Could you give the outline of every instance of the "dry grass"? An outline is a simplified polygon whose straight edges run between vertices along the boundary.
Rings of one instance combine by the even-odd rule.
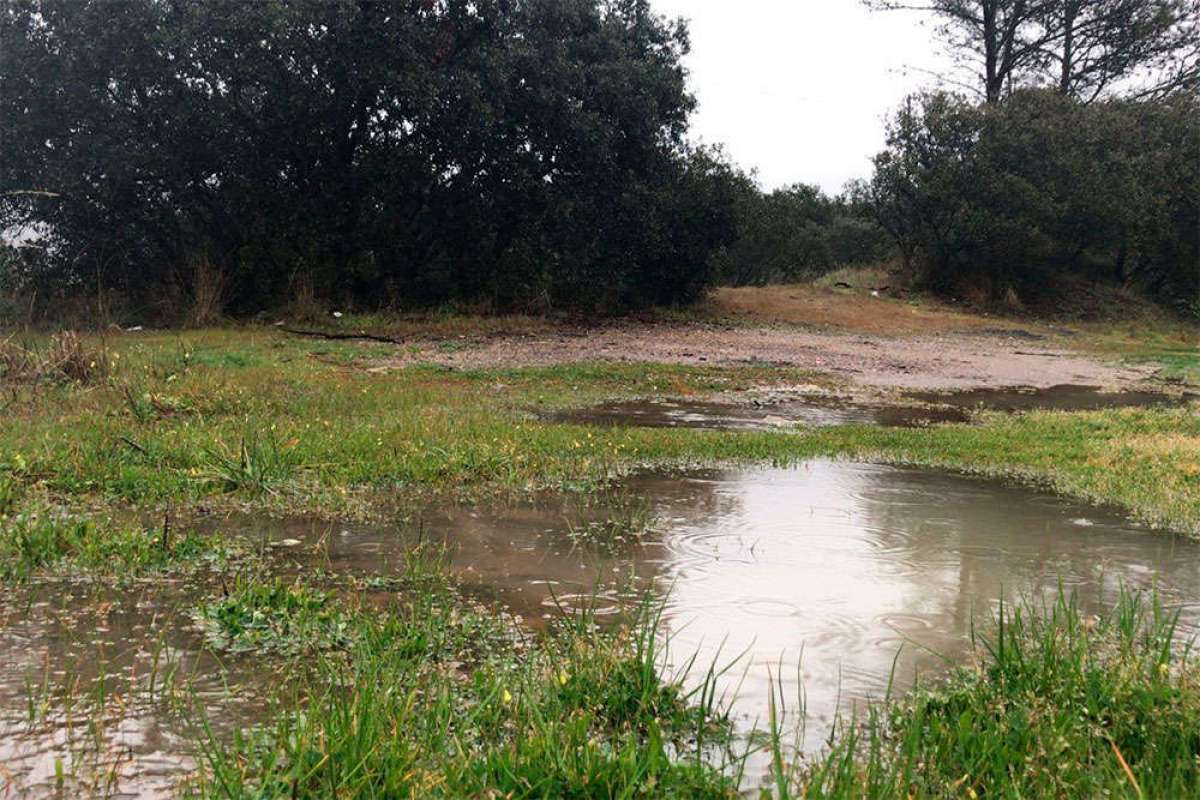
[[[195,258],[191,266],[190,297],[190,306],[187,321],[190,327],[204,327],[216,324],[222,320],[227,289],[227,282],[223,271],[206,257]]]
[[[43,381],[64,381],[82,384],[98,383],[107,377],[110,366],[108,355],[102,347],[98,348],[85,343],[78,334],[72,331],[64,331],[51,336],[43,348],[17,341],[12,336],[0,342],[0,380],[13,383],[33,383]]]
[[[885,295],[874,298],[867,289],[824,288],[811,284],[791,284],[762,287],[719,288],[710,298],[710,307],[715,313],[737,317],[750,322],[768,324],[794,324],[882,335],[912,335],[992,327],[999,323],[995,317],[964,312],[929,298],[921,298],[919,303]],[[872,275],[861,273],[856,277],[859,283],[872,279]]]

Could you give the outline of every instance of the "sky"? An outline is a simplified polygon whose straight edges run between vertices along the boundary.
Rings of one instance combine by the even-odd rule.
[[[692,50],[685,62],[699,105],[691,124],[693,139],[708,144],[723,143],[729,156],[743,168],[755,168],[760,183],[766,190],[796,182],[816,184],[833,194],[849,179],[870,176],[870,158],[883,146],[885,116],[911,91],[936,83],[928,71],[946,70],[947,59],[933,40],[929,20],[914,12],[868,12],[858,0],[650,0],[657,13],[689,19]]]

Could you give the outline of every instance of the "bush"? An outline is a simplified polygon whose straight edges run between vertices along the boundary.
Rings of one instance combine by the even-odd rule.
[[[731,285],[764,284],[813,278],[839,267],[877,263],[889,257],[891,245],[886,233],[875,221],[846,199],[828,197],[817,187],[798,184],[764,194],[743,176],[737,206],[737,239],[713,258],[719,280]]]
[[[887,149],[876,157],[872,182],[857,188],[856,195],[892,237],[906,261],[919,265],[932,288],[957,293],[981,286],[994,300],[1007,294],[1038,295],[1051,289],[1055,275],[1071,272],[1100,280],[1139,285],[1160,299],[1182,307],[1200,293],[1198,174],[1200,143],[1187,122],[1200,112],[1195,98],[1180,96],[1168,102],[1105,101],[1083,104],[1048,90],[1021,90],[999,105],[976,106],[954,95],[935,93],[911,98],[890,124]]]

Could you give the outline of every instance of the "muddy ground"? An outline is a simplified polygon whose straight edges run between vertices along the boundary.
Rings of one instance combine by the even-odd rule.
[[[950,390],[1014,386],[1046,387],[1064,384],[1096,385],[1113,390],[1129,389],[1149,381],[1153,368],[1107,361],[1072,350],[1063,344],[1067,337],[1052,336],[1014,327],[980,328],[911,336],[892,336],[774,326],[725,325],[702,322],[666,323],[627,323],[522,334],[502,334],[486,338],[414,342],[400,355],[383,360],[375,369],[420,362],[464,368],[515,367],[593,361],[728,365],[760,363],[814,370],[846,379],[849,383],[875,388]]]

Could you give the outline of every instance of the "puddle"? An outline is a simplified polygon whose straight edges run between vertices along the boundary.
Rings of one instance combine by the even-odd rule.
[[[1059,582],[1079,591],[1083,606],[1094,609],[1113,600],[1121,582],[1139,588],[1157,587],[1166,602],[1183,607],[1182,634],[1193,635],[1200,615],[1200,577],[1200,542],[1146,530],[1116,513],[1022,487],[912,468],[819,461],[795,468],[722,470],[633,476],[621,488],[648,499],[659,529],[642,543],[613,552],[571,544],[564,521],[579,513],[564,502],[487,511],[444,512],[423,518],[423,538],[451,545],[452,563],[470,590],[500,600],[533,623],[596,593],[604,610],[615,610],[649,586],[667,593],[665,620],[676,655],[699,653],[698,664],[746,653],[737,670],[745,670],[736,708],[746,720],[766,713],[769,671],[780,677],[794,698],[802,687],[795,668],[803,651],[802,683],[810,719],[805,741],[816,746],[840,708],[884,693],[895,657],[897,689],[906,688],[918,673],[934,674],[965,651],[972,621],[986,622],[1001,594],[1054,592]],[[323,542],[321,561],[333,570],[384,574],[400,562],[414,535],[387,528],[325,525],[292,520],[259,523],[258,531],[270,537]]]
[[[965,409],[892,406],[859,404],[836,398],[813,397],[778,402],[760,406],[749,406],[698,400],[652,400],[614,401],[586,408],[558,411],[544,417],[550,421],[590,425],[697,428],[735,430],[771,430],[796,425],[812,427],[858,424],[878,425],[888,427],[919,427],[941,422],[964,422],[970,419]]]
[[[1185,393],[1179,396],[1147,391],[1104,392],[1097,386],[1062,384],[1045,388],[1017,387],[998,389],[980,389],[952,392],[908,392],[905,396],[911,399],[953,409],[964,410],[980,409],[1013,413],[1035,410],[1088,411],[1121,408],[1177,405],[1200,398],[1200,395]]]
[[[236,704],[238,721],[263,713],[263,704],[235,694],[237,672],[206,651],[188,623],[189,596],[160,586],[120,590],[75,583],[41,583],[13,589],[0,606],[0,797],[45,797],[60,792],[82,796],[157,798],[177,797],[179,782],[194,770],[196,733],[191,726],[193,699],[207,709],[214,732],[221,736],[237,723],[229,713]],[[60,790],[56,774],[61,766],[65,777]],[[259,681],[242,668],[243,676]]]
[[[830,397],[807,397],[753,406],[692,399],[612,401],[586,408],[557,411],[543,416],[548,421],[588,425],[695,428],[733,430],[774,430],[791,426],[814,427],[854,424],[876,425],[886,427],[921,427],[944,422],[969,422],[972,410],[987,410],[1013,413],[1039,409],[1077,411],[1178,404],[1200,398],[1192,394],[1177,396],[1147,391],[1103,392],[1100,387],[1064,384],[1045,388],[1018,387],[947,392],[908,392],[904,398],[924,405],[875,405]]]
[[[699,666],[743,656],[721,687],[737,694],[734,713],[747,728],[766,714],[770,675],[782,681],[786,698],[804,697],[808,718],[802,746],[817,749],[837,714],[885,692],[895,664],[895,689],[908,688],[916,675],[934,676],[965,653],[972,622],[986,623],[1000,596],[1054,592],[1060,579],[1090,611],[1113,601],[1121,583],[1137,588],[1157,588],[1166,603],[1182,610],[1181,635],[1195,636],[1200,613],[1200,542],[1145,530],[1116,513],[1025,488],[918,469],[816,460],[800,467],[709,470],[632,476],[619,489],[644,500],[658,525],[642,542],[613,550],[572,544],[567,527],[600,512],[564,498],[504,508],[428,512],[418,529],[234,517],[216,524],[266,540],[298,539],[307,546],[276,549],[285,569],[323,568],[361,574],[394,572],[417,539],[450,544],[452,563],[470,594],[501,600],[533,626],[595,594],[603,612],[616,612],[650,588],[665,596],[664,623],[673,653],[682,660],[696,652]],[[165,637],[202,693],[219,703],[222,666],[205,655],[182,621],[135,594],[118,598],[107,613],[63,614],[62,607],[98,608],[95,598],[74,599],[44,588],[39,602],[0,617],[0,763],[45,785],[52,777],[58,740],[25,736],[26,676],[37,682],[47,670],[91,670],[103,658],[110,676],[146,675],[155,637]],[[155,796],[186,772],[191,745],[158,704],[129,690],[107,738],[152,775],[133,784],[139,796]]]

